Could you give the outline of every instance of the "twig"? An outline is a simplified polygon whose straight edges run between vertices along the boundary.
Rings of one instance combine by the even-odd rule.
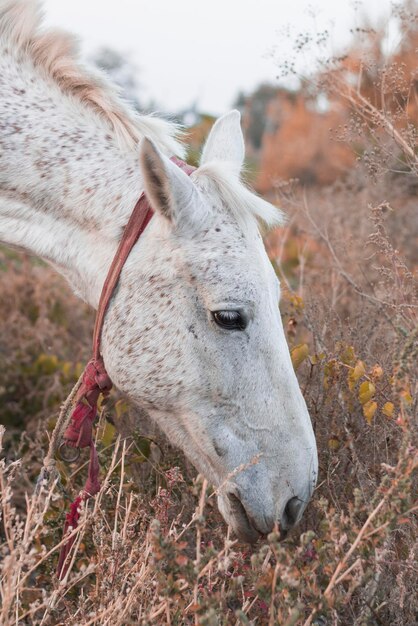
[[[365,533],[367,528],[383,506],[386,500],[383,498],[371,513],[362,527],[350,548],[338,564],[330,580],[328,585],[323,594],[323,598],[327,598],[331,593],[331,592],[338,583],[340,573],[345,566],[348,560],[355,550],[361,541]],[[303,626],[310,626],[317,609],[315,608],[308,617]],[[343,580],[344,576],[339,579]]]

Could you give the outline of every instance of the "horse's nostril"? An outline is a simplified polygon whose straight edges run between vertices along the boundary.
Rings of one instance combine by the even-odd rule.
[[[305,504],[300,498],[296,497],[292,497],[287,503],[284,512],[284,523],[287,529],[293,527],[299,520]]]
[[[220,457],[221,457],[225,456],[226,452],[225,448],[218,444],[218,442],[214,440],[213,442],[213,446],[217,455]]]

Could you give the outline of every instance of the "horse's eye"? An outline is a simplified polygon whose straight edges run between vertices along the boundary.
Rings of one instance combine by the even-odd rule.
[[[217,325],[224,329],[233,330],[244,330],[246,326],[246,322],[244,318],[239,311],[229,310],[225,310],[223,311],[216,311],[212,313],[213,318]]]

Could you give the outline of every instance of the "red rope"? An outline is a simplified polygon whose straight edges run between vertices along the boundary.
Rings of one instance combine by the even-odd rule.
[[[90,458],[88,476],[82,492],[71,505],[65,521],[63,535],[77,527],[80,514],[80,507],[82,502],[87,503],[88,499],[98,493],[100,489],[98,456],[93,437],[93,424],[96,418],[98,401],[101,394],[106,397],[112,388],[112,382],[106,370],[100,351],[100,343],[103,324],[108,305],[120,276],[123,267],[133,247],[145,229],[153,215],[153,211],[144,193],[143,193],[136,204],[124,231],[116,253],[109,270],[103,286],[96,316],[93,339],[93,357],[87,365],[84,371],[81,385],[76,396],[76,403],[71,416],[69,425],[64,433],[64,444],[74,448],[83,448],[90,447]],[[63,546],[60,552],[57,573],[59,580],[63,579],[68,570],[70,562],[69,556],[76,537],[75,533]],[[174,157],[171,160],[189,175],[193,172],[195,168]]]

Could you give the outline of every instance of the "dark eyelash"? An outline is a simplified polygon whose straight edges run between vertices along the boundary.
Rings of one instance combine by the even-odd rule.
[[[222,311],[216,311],[211,314],[216,324],[220,327],[229,330],[244,330],[246,326],[246,322],[240,311],[228,310]]]

